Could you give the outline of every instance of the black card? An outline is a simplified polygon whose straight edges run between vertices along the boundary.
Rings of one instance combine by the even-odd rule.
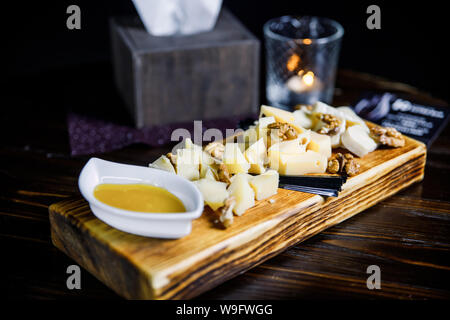
[[[354,110],[360,117],[385,127],[393,127],[402,133],[415,139],[423,142],[429,147],[434,140],[445,126],[449,118],[450,109],[445,107],[420,105],[401,98],[392,93],[386,93],[382,94],[367,94],[353,106]]]

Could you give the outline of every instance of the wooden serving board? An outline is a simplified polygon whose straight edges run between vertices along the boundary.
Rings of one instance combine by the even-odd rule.
[[[231,227],[225,230],[217,227],[215,214],[207,209],[202,216],[194,221],[191,234],[181,239],[167,240],[141,237],[119,231],[102,222],[93,215],[86,201],[81,198],[63,201],[50,206],[49,211],[51,226],[51,234],[54,245],[64,252],[121,296],[132,299],[181,299],[192,298],[257,265],[289,247],[347,219],[417,181],[423,178],[426,159],[426,145],[406,137],[406,146],[395,149],[379,149],[360,159],[361,173],[348,179],[338,198],[326,198],[316,195],[280,189],[277,195],[271,197],[275,202],[271,203],[267,200],[260,201],[242,216],[236,218]]]

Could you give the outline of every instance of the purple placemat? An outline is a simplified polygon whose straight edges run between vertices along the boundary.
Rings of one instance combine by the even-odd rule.
[[[83,115],[73,113],[69,113],[67,119],[71,153],[72,156],[103,153],[113,151],[135,143],[143,143],[153,147],[160,146],[170,143],[171,135],[174,130],[178,128],[183,128],[188,130],[193,137],[194,129],[194,122],[184,123],[178,123],[169,125],[149,127],[140,129],[117,124]],[[202,131],[212,128],[216,128],[222,131],[225,137],[225,129],[235,129],[241,120],[251,117],[249,116],[241,116],[219,119],[202,121]]]

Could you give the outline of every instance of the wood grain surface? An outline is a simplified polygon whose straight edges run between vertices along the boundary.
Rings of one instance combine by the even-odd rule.
[[[120,295],[132,299],[181,299],[192,298],[257,265],[287,248],[347,219],[415,182],[423,178],[427,148],[421,143],[406,137],[406,145],[401,148],[379,149],[358,160],[362,168],[359,174],[348,179],[338,197],[326,198],[316,195],[280,189],[277,195],[270,198],[274,203],[265,200],[259,201],[241,217],[237,217],[231,227],[224,230],[213,224],[218,215],[206,209],[202,216],[194,221],[191,234],[181,239],[173,240],[146,238],[125,233],[108,226],[92,214],[87,203],[82,198],[67,200],[50,206],[49,211],[53,243],[60,249]]]
[[[424,179],[357,215],[304,241],[299,245],[295,245],[253,268],[200,295],[198,299],[424,299],[450,299],[450,265],[448,257],[450,252],[450,130],[448,125],[428,151]],[[10,298],[55,299],[119,299],[118,295],[82,268],[82,290],[68,290],[66,286],[67,266],[77,263],[53,246],[51,239],[48,209],[50,204],[79,195],[77,180],[79,172],[89,157],[71,157],[67,134],[66,113],[68,109],[92,115],[98,115],[119,123],[130,122],[114,88],[110,65],[95,64],[84,67],[77,67],[46,73],[37,78],[10,79],[5,91],[4,99],[14,102],[14,107],[2,108],[0,132],[0,233],[2,253],[5,258],[2,267],[5,276],[0,283],[3,294]],[[414,88],[366,74],[340,70],[334,103],[340,105],[353,103],[363,91],[391,91],[415,102],[432,105],[446,105],[446,103]],[[145,165],[172,147],[152,148],[142,145],[135,145],[108,154],[96,155],[112,161]],[[381,268],[381,290],[368,290],[366,286],[366,267],[376,264]],[[77,88],[77,94],[66,100],[62,92],[72,92],[72,88]],[[62,72],[71,74],[60,82]],[[21,89],[25,85],[30,89],[25,95]],[[54,90],[49,100],[48,87]]]

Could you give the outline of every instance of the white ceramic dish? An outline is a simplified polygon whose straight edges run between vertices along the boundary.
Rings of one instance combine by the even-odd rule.
[[[191,221],[199,217],[203,211],[203,197],[193,183],[175,174],[153,168],[122,164],[103,160],[96,158],[91,158],[81,171],[78,182],[80,191],[85,199],[89,202],[92,212],[102,221],[119,230],[138,235],[161,238],[179,238],[188,235],[191,231]],[[125,210],[106,205],[95,198],[93,194],[94,188],[100,183],[134,184],[139,183],[148,184],[164,188],[179,198],[183,203],[187,211],[182,213],[143,213]]]

